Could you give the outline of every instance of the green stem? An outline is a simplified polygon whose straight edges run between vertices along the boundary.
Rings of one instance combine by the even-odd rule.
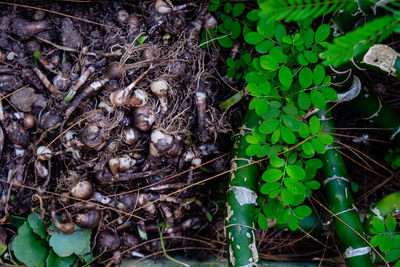
[[[364,227],[367,234],[372,235],[374,234],[372,230],[373,230],[372,222],[375,217],[379,218],[382,220],[388,215],[400,209],[400,191],[399,191],[392,193],[382,199],[376,203],[372,205],[370,211],[367,213],[366,218],[364,223]]]
[[[334,215],[334,221],[340,245],[346,261],[347,266],[361,266],[365,267],[369,266],[373,266],[369,253],[371,250],[367,244],[354,230],[358,232],[362,236],[364,236],[364,230],[358,214],[355,208],[353,199],[351,195],[351,191],[346,168],[341,154],[334,149],[338,145],[334,143],[320,157],[324,164],[322,171],[323,173],[325,188],[325,193],[330,210]],[[331,119],[324,119],[324,116],[331,118],[329,113],[323,114],[326,112],[322,110],[318,113],[325,132],[334,134],[335,132],[333,123]]]
[[[251,163],[253,159],[246,157],[246,150],[249,145],[245,139],[247,135],[251,134],[251,129],[258,125],[260,117],[253,111],[248,110],[243,120],[242,126],[239,131],[239,134],[234,147],[231,163],[232,170],[227,194],[227,204],[225,218],[226,236],[229,258],[229,266],[250,266],[255,265],[261,260],[257,251],[256,238],[255,207],[257,196],[257,191],[258,181],[260,174],[260,170],[258,164],[251,164],[245,167],[238,169],[237,168]]]

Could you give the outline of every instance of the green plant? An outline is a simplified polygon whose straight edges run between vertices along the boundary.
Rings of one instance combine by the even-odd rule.
[[[11,249],[18,260],[28,266],[71,266],[78,258],[82,261],[86,262],[90,262],[93,258],[91,254],[91,248],[90,244],[91,236],[91,231],[82,230],[78,230],[71,234],[67,235],[59,232],[53,224],[50,226],[48,231],[46,231],[45,225],[36,213],[31,213],[28,217],[18,229],[18,234],[11,244]]]
[[[385,161],[392,164],[391,165],[392,169],[397,170],[400,166],[400,148],[395,148],[397,149],[389,149],[388,152],[385,157]]]

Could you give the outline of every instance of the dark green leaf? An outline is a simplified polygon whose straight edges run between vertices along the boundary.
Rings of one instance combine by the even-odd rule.
[[[390,250],[385,256],[385,258],[388,262],[392,262],[398,260],[400,257],[400,249],[392,249],[394,250]]]
[[[238,3],[233,6],[233,8],[232,13],[233,17],[237,17],[241,15],[244,12],[245,8],[245,4],[243,3]]]
[[[228,4],[227,2],[224,6],[224,12],[228,14],[232,11],[232,4],[228,2]]]
[[[266,154],[267,156],[270,149],[270,145],[268,144],[264,144],[266,145],[261,145],[260,149],[259,150],[256,155],[257,157],[262,158],[266,156]]]
[[[309,94],[303,93],[305,92],[300,92],[298,96],[298,103],[299,107],[303,110],[307,110],[309,109],[311,105],[311,101],[308,95]]]
[[[308,168],[318,169],[322,168],[323,164],[323,162],[321,160],[317,158],[315,158],[307,160],[305,165],[307,169]]]
[[[299,119],[293,116],[289,115],[284,115],[283,114],[282,119],[285,125],[291,129],[291,130],[295,131],[299,131],[301,126]]]
[[[278,101],[271,100],[269,104],[271,108],[276,109],[278,109],[283,105]]]
[[[305,178],[306,174],[303,168],[297,165],[288,165],[286,169],[286,171],[290,177],[299,180],[301,180]]]
[[[383,241],[383,236],[381,235],[376,235],[372,237],[370,241],[370,244],[374,247],[376,247],[380,245]]]
[[[276,119],[271,119],[269,120],[263,121],[259,127],[259,131],[264,134],[269,134],[276,130],[279,126],[280,125],[280,121]]]
[[[273,36],[275,31],[275,27],[273,23],[270,23],[268,19],[264,17],[262,18],[261,18],[257,25],[257,31],[266,38],[271,39]]]
[[[324,109],[326,106],[326,100],[324,96],[317,90],[313,89],[310,93],[310,98],[312,103],[316,108],[320,109]]]
[[[285,126],[281,126],[281,136],[284,141],[288,144],[294,144],[296,142],[296,138],[293,132],[289,128]]]
[[[76,256],[62,257],[57,256],[52,249],[51,249],[46,261],[46,266],[49,267],[68,267],[72,265],[76,259]]]
[[[280,64],[285,62],[287,60],[288,56],[283,53],[281,48],[276,46],[274,47],[273,47],[269,53],[269,54],[276,62]]]
[[[289,68],[285,66],[284,66],[280,68],[278,76],[279,78],[280,83],[285,87],[290,87],[293,81],[293,77],[291,72]]]
[[[313,71],[313,77],[314,83],[316,86],[320,85],[323,81],[325,77],[325,70],[323,66],[319,64],[319,65],[316,66]]]
[[[275,38],[278,43],[281,43],[282,39],[282,37],[286,35],[286,31],[285,27],[281,24],[278,24],[275,28]]]
[[[234,23],[233,21],[230,28],[231,32],[230,38],[231,37],[232,39],[236,39],[240,36],[241,32],[241,26],[239,22],[238,21],[234,21]]]
[[[290,104],[288,104],[284,106],[283,109],[283,110],[286,114],[293,115],[293,116],[297,114],[298,110],[297,109],[294,105]]]
[[[11,246],[15,256],[19,261],[29,266],[39,266],[37,267],[45,266],[45,262],[48,252],[48,247],[45,241],[33,232],[29,225],[27,221],[18,229],[18,235],[14,239]]]
[[[47,234],[46,230],[42,221],[40,220],[38,215],[34,213],[31,213],[28,217],[28,221],[29,225],[32,229],[34,233],[38,234],[42,239],[46,239],[47,235]]]
[[[281,132],[280,128],[276,129],[272,134],[271,139],[271,143],[274,144],[278,142],[280,138],[281,134]]]
[[[389,235],[385,234],[384,236],[383,234],[383,241],[380,245],[379,248],[382,252],[386,253],[387,252],[393,247],[393,243],[391,237]]]
[[[310,27],[309,29],[305,31],[303,36],[304,40],[304,44],[306,48],[310,47],[313,44],[314,40],[314,32]]]
[[[220,45],[224,48],[229,48],[233,47],[233,43],[234,44],[232,39],[228,36],[227,36],[223,38],[221,38],[217,40],[219,44]]]
[[[317,29],[315,35],[315,43],[319,44],[320,43],[326,39],[329,36],[330,32],[330,27],[326,24],[321,24]]]
[[[305,67],[301,69],[299,73],[299,82],[302,88],[308,88],[312,83],[312,72],[310,68],[306,67]]]
[[[269,95],[269,94],[271,90],[271,86],[270,82],[266,81],[263,82],[259,84],[259,88],[262,94],[266,96]]]
[[[255,107],[255,109],[256,113],[260,116],[264,115],[267,112],[268,108],[268,100],[265,98],[260,98],[260,99],[257,103]]]
[[[318,62],[318,55],[312,51],[310,51],[306,50],[305,52],[304,50],[304,55],[307,60],[311,63],[315,63]]]
[[[303,53],[299,53],[297,57],[297,59],[298,63],[302,66],[307,66],[309,63],[304,56],[304,54]]]
[[[288,223],[288,226],[291,231],[295,231],[298,227],[298,219],[296,218],[297,217],[291,216]]]
[[[253,22],[259,20],[259,15],[258,15],[260,11],[259,9],[255,9],[251,10],[251,11],[247,13],[246,17],[248,20]]]
[[[262,178],[265,182],[275,182],[281,178],[282,178],[283,174],[282,170],[273,168],[267,170],[263,173]]]
[[[309,127],[306,123],[302,122],[301,123],[301,127],[299,133],[300,136],[305,139],[308,137],[309,137],[310,133]]]
[[[264,36],[257,32],[248,32],[244,37],[245,41],[249,44],[250,44],[254,45],[260,43],[263,39],[264,41]]]
[[[384,222],[380,219],[376,217],[374,218],[373,219],[372,224],[374,228],[377,233],[381,233],[385,232],[385,229]]]

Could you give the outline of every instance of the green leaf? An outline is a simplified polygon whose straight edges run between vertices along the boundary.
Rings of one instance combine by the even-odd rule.
[[[321,24],[317,29],[315,35],[315,43],[318,44],[325,40],[329,35],[330,33],[330,27],[326,24]]]
[[[306,50],[305,52],[304,50],[304,55],[307,60],[311,63],[315,63],[318,62],[318,55],[312,51],[310,51]]]
[[[249,11],[246,16],[246,18],[250,21],[254,22],[260,19],[259,14],[260,10],[258,9],[254,9],[250,11]]]
[[[380,245],[383,241],[383,236],[378,234],[378,235],[373,236],[370,241],[370,244],[374,247],[376,247]]]
[[[247,138],[245,138],[248,143],[251,144],[257,144],[258,142],[258,140],[255,136],[249,135],[247,136],[245,137]]]
[[[288,104],[284,106],[283,109],[284,112],[289,115],[293,115],[293,116],[297,114],[298,110],[297,109],[294,105],[290,104]]]
[[[238,3],[233,6],[233,8],[232,13],[233,17],[237,17],[241,15],[244,12],[245,8],[245,4],[243,3]]]
[[[258,224],[261,230],[266,230],[268,227],[268,222],[265,216],[260,212],[258,215]]]
[[[305,178],[306,174],[303,168],[297,165],[288,165],[286,169],[286,171],[290,177],[299,180],[301,180]]]
[[[296,218],[297,217],[291,216],[288,223],[288,226],[291,231],[295,231],[298,227],[298,219]]]
[[[285,160],[276,155],[274,155],[270,157],[270,163],[273,167],[278,168],[282,167],[283,165],[284,167],[285,161]]]
[[[296,138],[293,132],[289,128],[285,126],[281,126],[281,136],[284,141],[288,144],[294,144],[296,142]]]
[[[282,119],[285,125],[291,129],[291,130],[295,131],[299,131],[301,126],[300,121],[299,119],[293,116],[289,115],[284,115],[283,114]]]
[[[298,103],[299,107],[303,110],[307,110],[309,109],[311,105],[311,101],[308,95],[309,94],[303,93],[305,92],[300,92],[298,96]]]
[[[299,73],[299,82],[302,88],[307,88],[312,84],[312,80],[313,78],[311,69],[307,67],[305,67],[301,69]]]
[[[333,143],[333,137],[331,135],[327,134],[321,134],[316,137],[324,144],[327,145],[329,145]]]
[[[266,195],[268,195],[273,192],[279,189],[280,189],[281,185],[279,182],[269,182],[271,183],[266,183],[261,186],[260,191],[262,193]]]
[[[42,239],[46,239],[47,235],[47,234],[46,230],[42,221],[40,220],[38,215],[34,213],[31,213],[28,217],[28,221],[29,225],[32,229],[34,233],[38,234]]]
[[[314,149],[317,153],[321,154],[325,153],[326,146],[320,141],[319,140],[318,138],[312,138],[311,141],[311,143]]]
[[[256,113],[260,116],[264,115],[267,112],[268,108],[268,100],[265,98],[260,98],[260,99],[257,103],[255,107],[255,109]]]
[[[388,215],[385,219],[386,228],[388,232],[395,232],[396,228],[396,223],[397,225],[396,218],[394,216]]]
[[[302,144],[302,148],[304,152],[305,153],[309,155],[314,155],[315,152],[313,147],[312,146],[310,142],[306,141]]]
[[[385,232],[385,229],[384,222],[380,219],[376,217],[374,218],[373,219],[372,224],[374,228],[377,233],[381,233]]]
[[[306,59],[303,53],[299,53],[297,57],[297,59],[298,63],[302,66],[307,66],[309,63]]]
[[[261,145],[259,144],[251,144],[253,145],[249,145],[246,149],[246,155],[251,157],[256,155],[259,151],[261,147]]]
[[[266,38],[271,39],[273,36],[275,32],[275,27],[274,23],[271,23],[267,18],[263,17],[264,18],[261,18],[257,25],[257,31]]]
[[[88,247],[90,252],[91,231],[86,231],[78,230],[71,234],[63,234],[56,232],[50,232],[50,236],[49,244],[53,249],[56,254],[61,257],[67,257],[73,254],[80,255],[88,250]]]
[[[274,47],[275,43],[273,41],[269,40],[264,40],[256,45],[255,50],[259,53],[264,54],[271,50]]]
[[[275,182],[281,178],[282,178],[283,174],[282,170],[273,168],[270,168],[263,173],[262,178],[265,182]]]
[[[231,32],[230,38],[231,37],[232,39],[236,39],[240,36],[241,32],[241,26],[239,22],[237,21],[233,21],[230,28]]]
[[[309,123],[311,134],[315,135],[319,133],[321,128],[320,122],[318,118],[316,116],[312,116],[309,121]]]
[[[307,160],[305,165],[307,169],[308,168],[319,169],[323,167],[323,163],[322,160],[321,160],[317,158],[315,158]]]
[[[311,29],[306,30],[303,34],[304,44],[306,48],[310,47],[313,44],[314,40],[314,33],[313,29],[309,28]]]
[[[76,256],[62,257],[57,256],[52,249],[51,249],[46,261],[46,266],[49,267],[68,267],[72,265],[76,259]]]
[[[271,120],[267,120],[263,121],[259,127],[259,131],[264,134],[269,134],[273,132],[279,127],[280,123],[280,121],[276,119],[269,119]]]
[[[275,27],[275,38],[278,43],[281,43],[282,41],[282,37],[286,35],[286,30],[284,26],[285,25],[279,24]]]
[[[302,205],[297,207],[294,209],[294,213],[297,214],[295,215],[301,218],[304,218],[310,215],[311,215],[312,211],[310,207],[306,205]]]
[[[281,134],[281,132],[280,128],[276,129],[272,134],[271,139],[271,143],[274,144],[278,142],[280,138]]]
[[[326,106],[326,100],[324,96],[317,90],[313,89],[315,90],[311,90],[310,94],[310,98],[312,103],[316,108],[320,109],[324,109]]]
[[[250,44],[254,45],[260,43],[263,39],[264,41],[264,36],[257,32],[248,32],[244,37],[245,41],[249,44]]]
[[[314,83],[316,86],[320,85],[323,81],[325,77],[325,70],[323,66],[319,64],[319,65],[316,66],[313,71],[313,77]]]
[[[264,144],[266,145],[261,145],[259,150],[258,151],[256,155],[257,157],[262,158],[266,156],[270,150],[270,145],[268,144]]]
[[[286,87],[290,87],[293,81],[293,77],[291,72],[289,68],[285,66],[283,66],[279,71],[278,77],[281,84]]]
[[[288,56],[283,53],[281,48],[277,46],[272,48],[269,54],[272,58],[274,58],[277,63],[283,63],[287,60]]]
[[[314,180],[313,181],[309,181],[305,183],[306,185],[307,186],[312,189],[314,190],[318,190],[321,186],[319,182]]]
[[[218,39],[217,42],[218,40],[219,45],[221,45],[221,47],[225,48],[229,48],[233,47],[233,43],[234,44],[232,39],[228,36],[226,36],[226,37]]]
[[[299,131],[299,134],[302,138],[307,139],[305,138],[309,137],[310,133],[309,127],[306,123],[302,122],[301,123],[301,127]]]
[[[232,11],[232,4],[229,2],[225,4],[224,7],[224,12],[228,14]]]
[[[18,229],[18,235],[14,239],[11,246],[15,256],[19,261],[29,266],[39,266],[37,267],[45,266],[45,262],[48,252],[48,247],[45,241],[35,234],[30,227],[27,221]]]
[[[323,95],[327,100],[332,101],[336,101],[338,97],[337,98],[337,94],[335,90],[330,87],[326,86],[322,86],[320,89]]]
[[[264,55],[260,57],[260,64],[263,69],[270,70],[275,70],[279,68],[279,64],[278,63],[274,58],[269,55]]]
[[[388,262],[392,262],[399,259],[400,257],[400,249],[392,249],[394,250],[390,250],[385,256],[385,258]]]
[[[391,237],[389,235],[385,234],[384,236],[383,234],[383,241],[380,245],[379,248],[382,252],[386,253],[387,252],[393,247],[393,243]]]

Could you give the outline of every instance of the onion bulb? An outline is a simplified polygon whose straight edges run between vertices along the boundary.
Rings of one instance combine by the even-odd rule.
[[[172,12],[172,9],[165,1],[161,0],[157,0],[155,4],[155,10],[160,14],[167,14]]]
[[[125,144],[132,145],[138,142],[141,136],[141,133],[136,129],[132,127],[127,127],[123,129],[122,134],[122,139]]]
[[[49,160],[51,158],[51,154],[52,152],[48,147],[44,146],[41,146],[37,148],[36,152],[36,156],[38,160],[45,161]]]
[[[49,173],[49,171],[47,167],[45,166],[44,165],[41,161],[36,161],[35,164],[35,171],[37,176],[41,178],[47,178]]]
[[[155,114],[153,108],[148,105],[146,105],[141,107],[135,108],[133,116],[133,120],[135,127],[142,131],[146,131],[150,130],[155,121]]]
[[[30,129],[34,127],[36,124],[36,119],[34,115],[30,113],[25,113],[23,117],[23,122],[22,120],[23,125],[26,129]]]
[[[136,89],[133,93],[129,98],[126,104],[129,107],[140,107],[146,105],[146,104],[148,100],[148,96],[146,92],[140,89]]]
[[[98,226],[98,225],[100,221],[100,212],[96,210],[91,210],[83,213],[79,213],[74,216],[73,219],[74,223],[84,228],[88,229],[92,229]]]
[[[97,238],[97,242],[99,249],[99,251],[105,251],[110,252],[115,251],[119,248],[120,244],[120,239],[118,233],[108,230],[107,230],[100,233]]]
[[[165,133],[164,133],[157,129],[154,129],[151,135],[150,146],[150,152],[151,156],[158,158],[165,154],[166,152],[172,148],[174,141],[174,137]]]
[[[168,93],[168,84],[165,80],[161,79],[160,80],[154,81],[151,83],[150,88],[152,92],[156,95],[160,102],[161,110],[162,114],[165,114],[168,110],[168,101],[167,97]]]
[[[71,196],[76,198],[83,199],[89,199],[93,194],[93,187],[92,183],[86,180],[85,180],[78,182],[75,186],[74,185],[70,191]]]

